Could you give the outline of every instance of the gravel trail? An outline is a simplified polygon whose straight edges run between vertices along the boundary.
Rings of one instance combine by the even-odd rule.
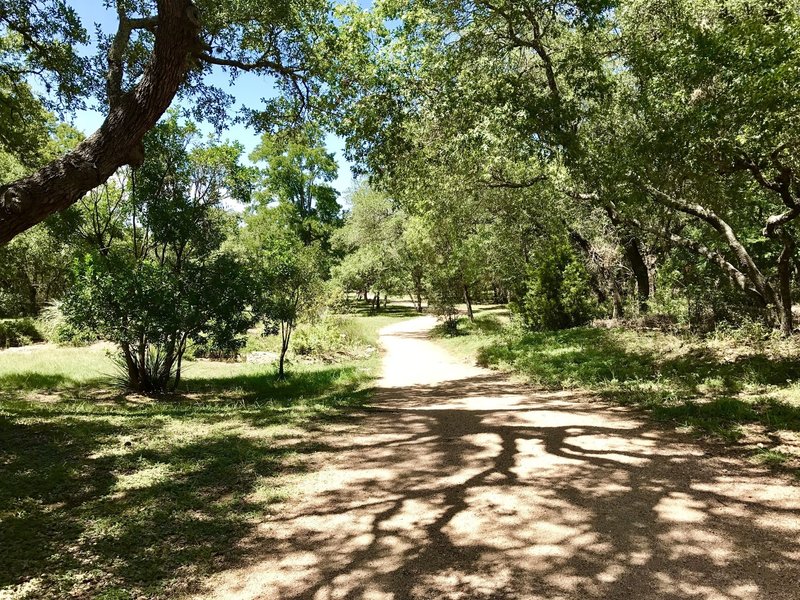
[[[800,489],[798,482],[774,475],[744,460],[714,453],[709,447],[649,423],[634,411],[601,403],[576,392],[539,392],[495,372],[463,364],[426,338],[435,319],[421,316],[383,329],[384,373],[372,406],[353,427],[327,433],[320,439],[330,447],[316,459],[315,472],[303,480],[298,494],[276,516],[268,517],[244,544],[242,566],[213,576],[201,597],[255,599],[419,599],[654,600],[680,598],[710,600],[800,600]]]

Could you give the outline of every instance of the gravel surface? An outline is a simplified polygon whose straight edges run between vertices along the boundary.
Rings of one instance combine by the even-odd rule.
[[[320,438],[331,450],[319,453],[314,472],[303,480],[296,496],[277,515],[268,516],[244,545],[244,563],[209,580],[201,597],[256,599],[624,599],[800,599],[800,482],[771,474],[764,469],[647,422],[636,412],[604,404],[575,392],[538,392],[497,373],[461,363],[426,338],[435,320],[423,317],[390,326],[381,333],[385,354],[384,373],[372,409],[358,419],[358,426],[329,431]]]

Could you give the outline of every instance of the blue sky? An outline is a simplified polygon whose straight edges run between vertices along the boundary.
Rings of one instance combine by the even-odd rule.
[[[229,82],[229,75],[224,72],[221,67],[215,67],[209,82],[221,88],[236,98],[237,107],[244,106],[251,108],[259,108],[262,104],[261,99],[274,94],[269,79],[249,73],[241,73],[232,87]],[[104,32],[112,32],[116,29],[117,23],[115,12],[103,7],[101,0],[68,0],[68,4],[74,7],[81,18],[85,28],[90,32],[94,32],[97,23]],[[330,134],[326,139],[326,148],[335,155],[339,167],[338,176],[333,185],[343,195],[353,186],[353,179],[350,167],[343,154],[343,140]],[[243,144],[248,155],[259,141],[259,134],[242,124],[234,124],[223,133],[223,139],[236,140]],[[82,110],[75,115],[73,125],[88,135],[98,128],[103,121],[104,113],[93,110]],[[359,4],[363,7],[371,6],[373,0],[359,0]],[[211,131],[211,126],[204,126],[207,131]]]

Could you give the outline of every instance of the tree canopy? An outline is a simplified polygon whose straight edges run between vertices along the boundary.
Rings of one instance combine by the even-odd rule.
[[[278,94],[249,118],[265,130],[279,122],[300,119],[314,96],[325,60],[321,50],[332,24],[327,0],[301,0],[270,2],[164,0],[137,2],[118,0],[112,4],[117,14],[117,30],[90,36],[74,10],[59,0],[38,0],[34,2],[5,2],[0,10],[0,91],[3,95],[3,110],[22,119],[34,118],[47,105],[75,108],[90,104],[101,108],[107,115],[101,127],[72,150],[46,164],[27,170],[27,175],[0,185],[0,244],[54,213],[70,206],[91,189],[104,182],[123,166],[139,167],[144,161],[142,140],[176,98],[190,98],[193,115],[221,125],[227,117],[234,99],[205,81],[214,65],[228,70],[233,78],[240,71],[252,71],[272,77]],[[29,161],[31,132],[5,126],[20,120],[2,120],[0,140]],[[91,41],[89,56],[77,50],[79,46]],[[39,81],[42,93],[35,93],[31,81]]]

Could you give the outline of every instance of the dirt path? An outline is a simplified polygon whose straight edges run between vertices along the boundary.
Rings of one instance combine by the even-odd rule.
[[[499,374],[460,363],[425,338],[434,320],[425,316],[384,329],[385,372],[375,404],[356,432],[325,440],[334,448],[323,455],[322,468],[305,482],[298,501],[267,522],[247,544],[248,562],[240,568],[220,574],[209,582],[210,597],[256,599],[550,599],[800,599],[800,488],[744,461],[710,455],[688,438],[658,429],[631,412],[577,397],[574,393],[540,393],[514,383]]]

